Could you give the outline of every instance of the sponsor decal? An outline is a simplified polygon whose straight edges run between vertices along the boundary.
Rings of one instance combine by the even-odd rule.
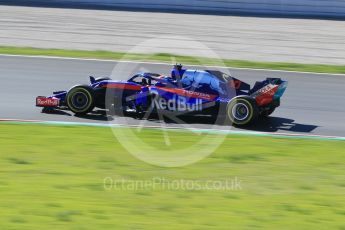
[[[213,95],[203,93],[192,91],[190,91],[184,90],[187,97],[191,97],[200,98],[208,100],[213,100],[215,96]]]
[[[182,97],[174,95],[172,99],[167,100],[161,97],[155,97],[151,104],[152,108],[156,108],[160,110],[166,110],[183,112],[202,111],[202,99],[195,99],[195,103],[187,103],[187,99],[184,97]]]
[[[178,95],[194,98],[198,98],[206,100],[213,100],[218,96],[210,94],[209,94],[193,91],[186,90],[184,89],[172,88],[160,87],[156,87],[156,88],[167,92],[179,94]]]
[[[41,97],[37,97],[36,100],[36,106],[45,107],[55,107],[59,106],[59,99],[57,98],[51,98]]]
[[[275,87],[272,85],[270,84],[264,87],[259,90],[258,91],[259,96],[261,94],[265,94],[267,96],[273,96],[275,92],[274,89]]]
[[[273,101],[273,97],[279,86],[270,84],[260,89],[256,92],[253,94],[258,105],[263,105],[271,103]]]

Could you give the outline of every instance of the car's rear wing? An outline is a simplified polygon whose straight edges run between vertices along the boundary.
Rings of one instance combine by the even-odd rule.
[[[284,93],[287,87],[288,82],[284,81],[279,78],[268,78],[265,80],[260,82],[256,82],[253,88],[249,91],[249,95],[254,98],[259,106],[270,104],[272,101],[280,99],[280,98]]]

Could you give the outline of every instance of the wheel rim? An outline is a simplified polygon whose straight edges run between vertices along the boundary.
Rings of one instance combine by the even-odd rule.
[[[232,109],[232,115],[236,120],[243,121],[247,119],[249,115],[249,109],[247,105],[243,103],[238,103],[234,105]]]
[[[89,100],[88,95],[83,92],[76,92],[76,93],[72,95],[72,99],[71,101],[74,108],[79,109],[83,109],[87,107],[89,102]]]

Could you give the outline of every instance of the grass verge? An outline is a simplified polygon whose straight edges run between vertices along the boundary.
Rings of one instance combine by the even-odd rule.
[[[111,130],[107,128],[83,127],[56,127],[32,125],[0,124],[0,229],[150,229],[251,229],[255,228],[270,229],[345,229],[344,219],[345,215],[344,205],[345,179],[343,162],[345,145],[345,141],[320,141],[301,139],[288,139],[229,135],[213,154],[198,163],[183,168],[162,168],[143,163],[132,156],[116,141]],[[238,178],[241,186],[233,190],[202,190],[165,188],[160,182],[154,187],[134,189],[132,182],[139,181],[152,181],[162,177],[167,181],[223,181]],[[201,137],[197,134],[169,131],[169,136],[175,145],[187,145]],[[162,135],[160,130],[143,129],[139,135],[154,146],[160,147]],[[130,180],[111,189],[105,189],[103,182],[108,177],[117,180]]]
[[[171,63],[172,57],[179,63],[190,64],[212,65],[242,68],[249,68],[264,69],[279,70],[296,71],[305,72],[326,73],[345,74],[345,66],[335,65],[307,64],[276,62],[259,62],[255,61],[233,60],[223,59],[225,60],[218,60],[209,58],[205,58],[188,56],[182,56],[164,53],[152,54],[128,54],[121,52],[97,51],[64,50],[62,49],[44,49],[24,47],[14,47],[0,46],[0,54],[25,55],[38,55],[62,57],[87,58],[117,60],[155,61]]]

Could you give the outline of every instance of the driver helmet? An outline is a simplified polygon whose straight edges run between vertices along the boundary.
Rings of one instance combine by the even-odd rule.
[[[181,79],[181,78],[183,75],[185,71],[183,68],[182,64],[178,64],[174,65],[174,66],[171,72],[171,76],[174,80]]]

